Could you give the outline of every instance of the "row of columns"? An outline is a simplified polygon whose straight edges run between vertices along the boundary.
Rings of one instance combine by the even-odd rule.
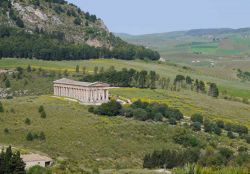
[[[83,88],[64,86],[58,86],[54,85],[54,95],[56,96],[60,96],[72,98],[76,99],[82,102],[91,103],[101,103],[105,102],[109,100],[109,93],[107,89],[89,88]]]

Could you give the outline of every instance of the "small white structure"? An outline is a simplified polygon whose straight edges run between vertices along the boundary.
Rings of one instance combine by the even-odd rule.
[[[54,95],[57,96],[65,97],[79,100],[80,102],[88,104],[98,104],[105,103],[109,101],[109,92],[108,90],[110,86],[109,84],[101,82],[95,82],[93,83],[76,81],[64,78],[54,81]]]
[[[26,165],[26,169],[31,168],[31,167],[39,165],[39,166],[43,167],[47,167],[51,165],[53,160],[51,158],[44,156],[42,156],[38,154],[29,154],[25,155],[21,155],[22,160],[23,160]]]

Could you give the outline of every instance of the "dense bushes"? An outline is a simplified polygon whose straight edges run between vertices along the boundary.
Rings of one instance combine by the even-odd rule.
[[[116,39],[115,36],[112,37],[114,41],[114,49],[112,50],[105,48],[100,48],[92,47],[88,45],[84,44],[79,45],[71,43],[67,43],[64,38],[64,33],[59,35],[58,36],[58,32],[46,33],[44,31],[36,30],[39,31],[32,34],[26,32],[22,29],[17,29],[11,28],[4,26],[0,26],[0,57],[32,58],[47,60],[84,60],[94,58],[111,58],[126,59],[126,60],[139,58],[140,59],[146,59],[157,60],[161,57],[158,53],[143,47],[128,44],[119,39]],[[16,18],[19,27],[24,27],[24,25],[20,18]],[[80,25],[81,21],[76,17],[75,24]]]
[[[249,136],[248,132],[248,128],[245,126],[236,124],[228,123],[224,123],[222,120],[212,121],[208,119],[204,119],[202,115],[200,114],[195,114],[191,116],[191,122],[192,120],[191,128],[195,131],[200,131],[203,124],[204,131],[209,133],[213,133],[212,132],[220,136],[223,130],[227,131],[227,136],[232,139],[236,138],[238,136],[243,139],[247,139],[246,140],[248,143],[248,139],[247,137]]]
[[[102,104],[101,106],[97,107],[94,111],[95,114],[103,115],[112,116],[117,116],[119,114],[122,107],[121,104],[113,100],[110,101],[110,102]]]
[[[192,163],[197,162],[197,161],[199,157],[199,150],[195,149],[187,149],[184,151],[169,150],[155,151],[151,154],[149,154],[145,155],[143,162],[143,167],[146,168],[152,169],[153,168],[171,168],[179,166],[183,166],[186,163]]]
[[[143,102],[140,100],[136,101],[129,106],[123,106],[122,108],[121,104],[113,100],[110,101],[110,102],[102,104],[101,106],[95,107],[90,107],[88,112],[92,112],[99,115],[115,116],[119,115],[127,117],[133,117],[138,120],[144,121],[149,120],[162,121],[163,118],[176,120],[180,120],[183,118],[183,114],[178,110],[177,109],[169,108],[167,105],[158,103],[153,103]]]
[[[243,151],[239,153],[236,153],[232,150],[226,147],[221,147],[215,148],[208,146],[204,149],[196,148],[187,148],[184,150],[174,150],[170,149],[159,151],[155,151],[151,154],[147,154],[144,156],[143,165],[144,168],[167,168],[171,169],[175,167],[183,167],[184,165],[189,163],[193,164],[197,164],[202,167],[200,168],[207,167],[216,167],[216,168],[228,166],[240,167],[244,168],[250,161],[250,155],[246,152],[248,151]]]

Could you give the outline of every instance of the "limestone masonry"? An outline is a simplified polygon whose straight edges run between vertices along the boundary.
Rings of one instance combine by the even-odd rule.
[[[109,101],[109,93],[108,88],[109,90],[110,85],[105,83],[99,82],[90,83],[88,82],[80,82],[64,78],[54,81],[54,94],[55,96],[59,96],[71,98],[76,99],[83,103],[96,104],[105,103]]]

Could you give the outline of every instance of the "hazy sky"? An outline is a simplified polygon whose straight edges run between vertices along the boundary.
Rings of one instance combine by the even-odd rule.
[[[113,32],[136,34],[155,33],[190,29],[228,27],[233,28],[250,27],[250,0],[67,0],[79,6],[84,11],[88,11],[93,14],[96,14],[99,18],[103,19],[105,23],[112,33]]]

